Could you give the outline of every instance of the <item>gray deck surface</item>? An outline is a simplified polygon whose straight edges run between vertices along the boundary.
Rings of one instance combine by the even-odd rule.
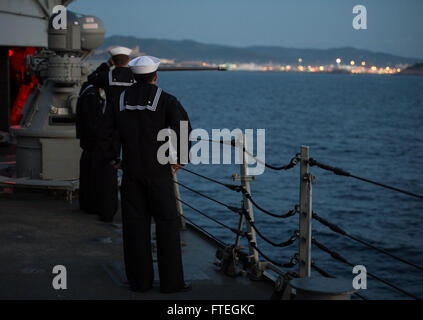
[[[100,222],[95,216],[86,214],[78,210],[78,200],[71,204],[44,193],[19,191],[12,194],[0,193],[0,299],[216,299],[269,299],[273,289],[269,283],[251,281],[245,277],[231,278],[217,272],[214,265],[216,248],[212,243],[205,240],[192,230],[182,231],[184,269],[185,279],[192,281],[193,291],[185,293],[160,294],[158,280],[155,280],[154,288],[146,293],[132,293],[127,287],[123,264],[123,251],[120,224],[113,225]],[[67,269],[67,290],[53,290],[52,283],[54,276],[51,271],[55,265],[64,265]],[[117,222],[121,219],[118,213]]]

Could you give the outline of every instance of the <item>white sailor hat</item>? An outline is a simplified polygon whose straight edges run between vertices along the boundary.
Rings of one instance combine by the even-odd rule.
[[[139,57],[132,59],[128,64],[131,70],[134,74],[146,74],[150,73],[155,72],[160,64],[160,59],[157,58],[152,56],[139,56]]]
[[[125,55],[129,56],[131,54],[132,50],[130,48],[119,46],[118,46],[109,50],[109,52],[111,56],[120,55]]]

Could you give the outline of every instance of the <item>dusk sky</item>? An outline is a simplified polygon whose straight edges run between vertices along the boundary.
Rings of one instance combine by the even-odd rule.
[[[423,18],[423,1],[419,0],[262,0],[156,0],[152,1],[142,0],[75,0],[68,8],[78,13],[94,14],[104,21],[108,36],[113,35],[129,35],[141,38],[188,39],[209,43],[239,46],[262,45],[272,45],[303,48],[328,48],[348,46],[410,57],[423,58]],[[352,12],[353,7],[360,4],[367,7],[367,30],[353,30],[352,21],[355,16]]]

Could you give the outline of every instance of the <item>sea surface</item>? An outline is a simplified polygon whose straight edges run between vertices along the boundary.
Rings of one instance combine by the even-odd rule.
[[[206,129],[211,136],[211,129],[266,129],[266,162],[276,165],[285,164],[305,145],[310,146],[310,156],[321,162],[342,168],[356,175],[372,179],[423,195],[423,77],[413,76],[318,74],[242,72],[161,72],[158,85],[178,98],[189,114],[193,127]],[[335,175],[314,167],[310,170],[316,179],[313,185],[313,211],[348,232],[409,261],[423,266],[423,201],[409,196],[349,178]],[[375,251],[331,231],[313,220],[313,237],[344,257],[355,265],[364,265],[367,271],[423,298],[423,272]],[[274,213],[284,213],[299,203],[299,165],[288,171],[274,171],[268,168],[251,183],[252,195],[257,203]],[[254,214],[257,227],[274,242],[286,241],[298,227],[298,215],[283,220],[268,216],[255,209]],[[178,174],[179,181],[222,202],[239,207],[242,195],[183,171]],[[233,228],[237,226],[238,216],[224,207],[181,188],[182,199]],[[352,269],[313,246],[312,259],[316,265],[335,276],[353,280]],[[186,167],[192,170],[227,183],[233,183],[231,176],[240,170],[239,165],[199,164]],[[184,214],[216,237],[229,244],[234,244],[234,234],[184,206]],[[367,289],[359,292],[371,299],[400,299],[408,297],[367,276]],[[288,248],[274,248],[258,237],[258,246],[272,259],[285,263],[298,251],[298,241]],[[319,276],[314,270],[312,276]]]

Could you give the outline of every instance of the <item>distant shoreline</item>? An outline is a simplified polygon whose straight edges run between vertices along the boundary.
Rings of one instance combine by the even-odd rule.
[[[245,72],[268,73],[282,73],[289,74],[287,73],[304,74],[328,74],[351,75],[408,75],[419,76],[423,75],[423,71],[409,71],[409,69],[405,69],[398,72],[393,73],[365,72],[360,73],[358,72],[352,72],[346,69],[337,69],[324,71],[316,70],[312,72],[310,71],[289,70],[289,71],[277,69],[272,70],[250,69],[234,69],[228,68],[225,72]],[[91,65],[93,69],[106,60],[103,60],[91,57],[87,60]],[[194,68],[199,66],[197,65],[191,65],[183,64],[187,68],[193,67]],[[192,70],[175,70],[174,72],[182,71],[186,72],[190,72]],[[191,72],[200,72],[198,71],[194,70]],[[169,71],[165,70],[164,73]],[[173,67],[170,64],[169,67]],[[167,67],[166,63],[164,66]]]

